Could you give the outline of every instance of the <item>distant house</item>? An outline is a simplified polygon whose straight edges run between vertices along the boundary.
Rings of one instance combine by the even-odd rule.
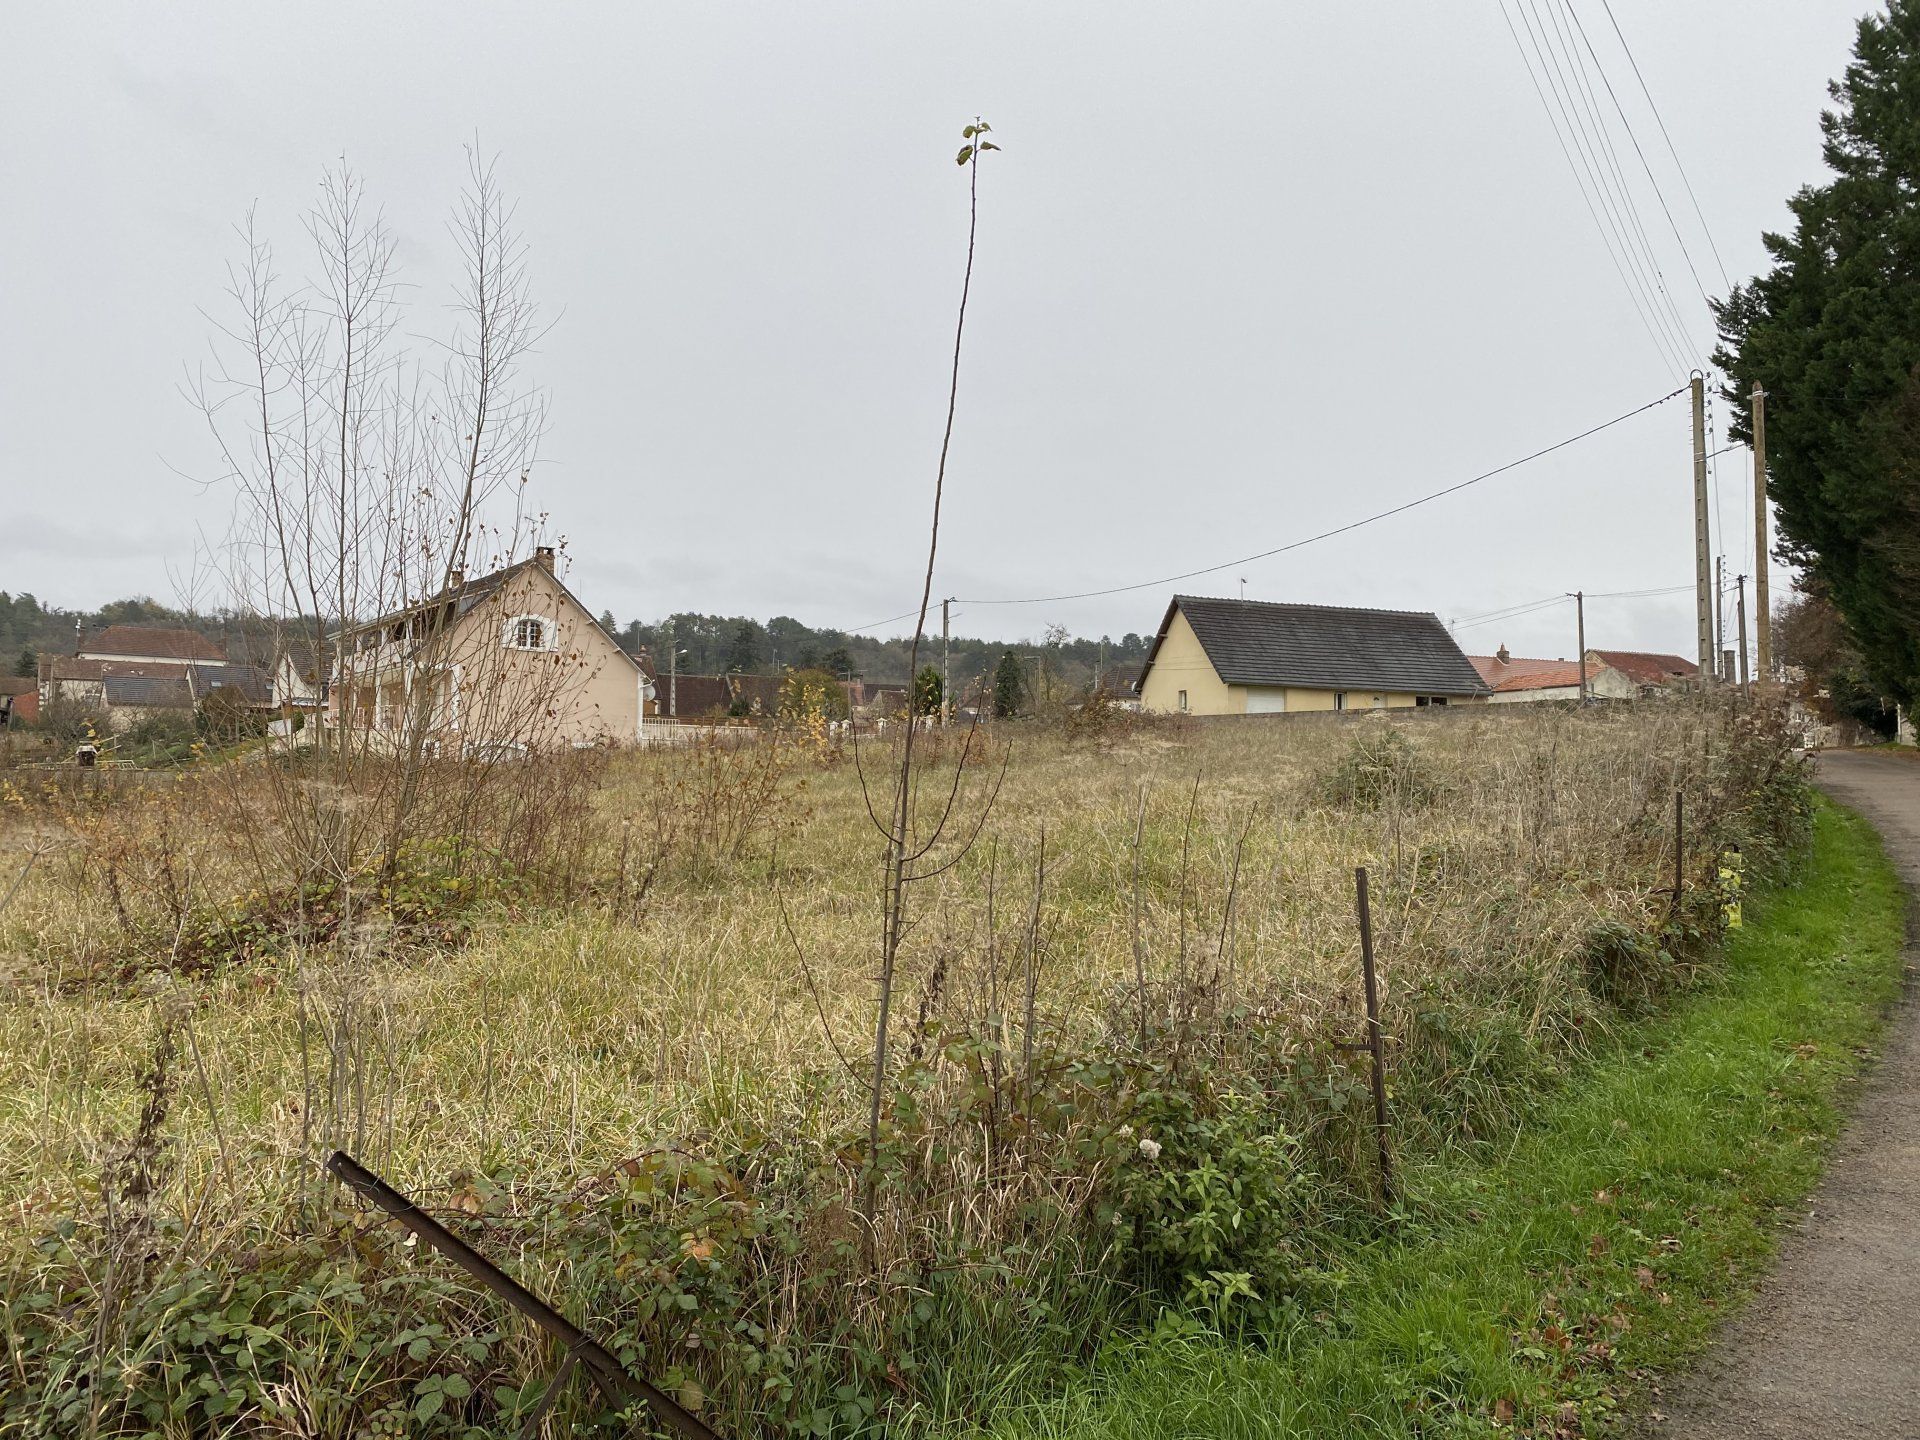
[[[640,740],[649,680],[639,661],[625,651],[555,573],[555,551],[542,545],[531,557],[476,579],[457,578],[443,592],[412,605],[344,628],[332,638],[332,672],[327,701],[329,722],[393,741],[417,733],[437,751],[456,744],[463,753],[493,753]]]
[[[1175,595],[1153,641],[1138,686],[1141,708],[1150,712],[1215,715],[1414,707],[1486,699],[1490,689],[1437,617],[1432,614]]]
[[[1697,667],[1677,656],[1588,649],[1584,658],[1588,696],[1604,700],[1631,700],[1691,685],[1697,678]],[[1578,701],[1581,694],[1581,665],[1564,659],[1546,660],[1511,656],[1504,644],[1494,655],[1469,657],[1492,691],[1488,699],[1495,704],[1552,701]]]
[[[141,662],[168,661],[223,665],[229,662],[223,647],[197,632],[189,629],[132,625],[111,625],[91,634],[83,633],[77,637],[75,657],[108,662]]]
[[[268,691],[267,678],[254,666],[230,661],[223,647],[197,632],[183,628],[116,625],[77,636],[74,656],[42,655],[37,682],[41,709],[68,703],[95,712],[111,731],[125,730],[141,720],[163,713],[190,714],[214,689],[227,688],[253,707],[265,703]]]
[[[1493,655],[1477,655],[1468,657],[1490,688],[1490,704],[1561,701],[1578,702],[1581,697],[1581,664],[1561,658],[1549,659],[1513,657],[1503,644]],[[1633,690],[1619,676],[1590,661],[1586,666],[1589,698],[1633,699]]]
[[[1697,688],[1700,678],[1697,664],[1673,654],[1590,649],[1585,657],[1590,664],[1598,666],[1601,673],[1612,672],[1633,688],[1636,695],[1645,697]]]
[[[30,724],[38,718],[39,706],[38,680],[35,676],[22,677],[0,677],[0,729],[12,723]]]
[[[1141,707],[1139,687],[1142,670],[1133,666],[1112,666],[1100,672],[1092,689],[1093,694],[1108,702],[1124,709],[1138,711]]]

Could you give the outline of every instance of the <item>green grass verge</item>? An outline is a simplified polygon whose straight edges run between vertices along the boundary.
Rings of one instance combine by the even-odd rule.
[[[1873,832],[1859,817],[1821,803],[1811,860],[1801,881],[1748,905],[1748,926],[1731,936],[1721,977],[1653,1019],[1635,1024],[1532,1119],[1496,1164],[1445,1163],[1408,1176],[1409,1218],[1394,1237],[1351,1255],[1337,1297],[1254,1349],[1203,1336],[1160,1336],[1108,1355],[1064,1396],[1001,1416],[990,1433],[1007,1437],[1180,1437],[1573,1435],[1606,1431],[1648,1379],[1698,1351],[1764,1268],[1780,1218],[1815,1182],[1856,1076],[1900,987],[1904,893]]]

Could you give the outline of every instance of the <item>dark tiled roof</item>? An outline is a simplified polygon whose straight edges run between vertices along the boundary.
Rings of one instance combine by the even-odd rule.
[[[88,654],[137,656],[158,659],[208,661],[218,662],[226,659],[225,651],[217,644],[192,630],[130,625],[112,625],[86,636],[78,648]]]
[[[192,708],[192,694],[184,677],[137,676],[108,675],[102,682],[106,703],[111,706],[130,706],[187,709]]]
[[[0,696],[7,696],[37,692],[38,682],[35,677],[0,677]]]
[[[76,681],[99,680],[109,675],[126,677],[175,678],[183,677],[191,667],[180,661],[106,661],[77,657],[51,656],[42,658],[43,676],[52,681]]]
[[[682,718],[706,716],[726,712],[732,701],[732,693],[725,676],[702,676],[682,673],[672,677],[663,677],[656,681],[656,695],[660,713]]]
[[[1223,682],[1228,684],[1466,696],[1487,694],[1488,686],[1435,614],[1188,596],[1175,596],[1146,663],[1152,665],[1176,610],[1184,614]]]
[[[220,667],[205,667],[195,666],[193,670],[194,693],[202,699],[215,688],[233,690],[250,703],[261,704],[271,701],[272,688],[270,680],[262,671],[249,667],[232,666]]]

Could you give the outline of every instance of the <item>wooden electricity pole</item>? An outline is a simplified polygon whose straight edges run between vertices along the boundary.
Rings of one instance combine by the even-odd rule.
[[[1718,666],[1715,644],[1712,602],[1713,569],[1711,561],[1706,456],[1704,377],[1697,373],[1690,380],[1692,420],[1697,622],[1697,652],[1702,686],[1711,686]]]
[[[1730,678],[1725,662],[1724,583],[1724,555],[1717,555],[1714,564],[1713,639],[1717,678],[1723,681]]]
[[[1739,650],[1738,661],[1738,682],[1742,689],[1747,688],[1750,682],[1747,646],[1747,622],[1745,588],[1745,576],[1739,574],[1736,578],[1737,596],[1737,630]]]
[[[950,608],[952,597],[946,597],[941,601],[942,645],[942,687],[940,707],[940,724],[945,727],[952,712],[951,668],[950,659]]]
[[[1579,702],[1584,707],[1589,701],[1589,690],[1585,657],[1586,648],[1584,634],[1584,592],[1575,592],[1577,624],[1577,660],[1579,667]]]
[[[1770,634],[1769,567],[1769,529],[1766,475],[1765,392],[1757,384],[1752,391],[1752,437],[1754,461],[1755,584],[1756,678],[1764,683],[1772,676],[1772,654]]]

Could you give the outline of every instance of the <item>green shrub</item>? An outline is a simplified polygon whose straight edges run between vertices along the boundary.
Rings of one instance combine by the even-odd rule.
[[[1444,787],[1436,769],[1418,747],[1388,721],[1369,719],[1356,726],[1346,750],[1321,778],[1318,787],[1322,800],[1330,804],[1371,810],[1391,801],[1408,806],[1428,805],[1442,794]]]

